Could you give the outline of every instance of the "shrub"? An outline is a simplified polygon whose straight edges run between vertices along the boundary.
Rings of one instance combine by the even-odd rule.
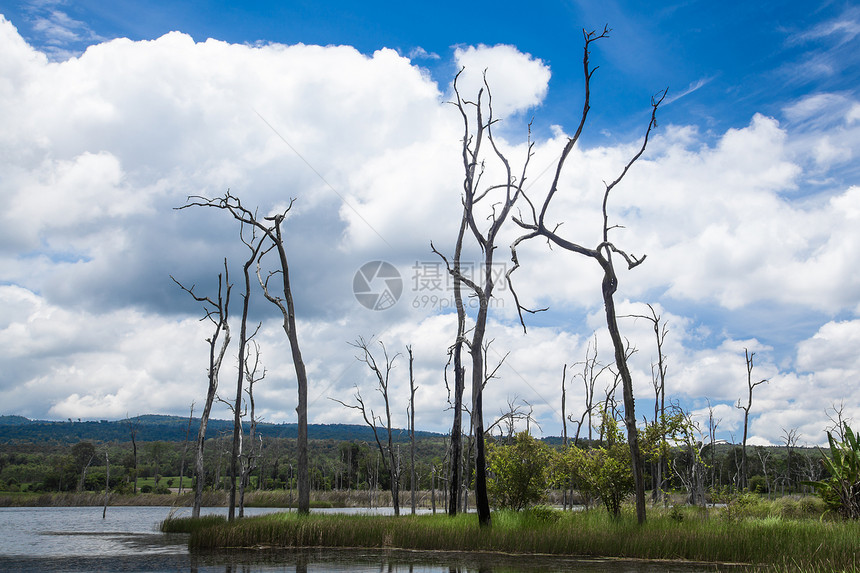
[[[504,509],[521,510],[544,499],[546,495],[553,453],[547,445],[537,440],[526,432],[522,432],[516,435],[514,443],[509,445],[488,445],[488,469],[490,474],[487,487],[495,506]]]
[[[767,482],[764,476],[759,475],[755,475],[749,479],[749,490],[754,493],[761,494],[768,493],[768,489]]]
[[[822,460],[831,477],[818,481],[805,483],[814,487],[821,498],[830,508],[846,518],[856,519],[860,518],[860,439],[846,423],[843,427],[844,440],[839,442],[835,439],[831,432],[827,432],[828,440],[830,447],[830,457],[824,456]]]
[[[595,495],[599,497],[610,514],[615,518],[619,517],[623,500],[633,492],[634,486],[629,447],[623,440],[623,435],[616,421],[608,415],[602,414],[602,425],[608,445],[589,449],[570,446],[564,454],[561,472],[574,478],[582,492],[588,495]]]

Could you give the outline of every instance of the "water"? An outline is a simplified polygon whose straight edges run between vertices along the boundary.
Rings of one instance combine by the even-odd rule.
[[[224,553],[188,554],[186,534],[166,535],[158,532],[158,524],[170,515],[171,507],[109,507],[104,520],[101,507],[48,507],[44,508],[0,508],[0,571],[92,572],[187,572],[198,573],[222,572],[263,573],[291,571],[361,573],[396,572],[439,573],[480,571],[495,572],[553,572],[570,571],[593,573],[606,571],[614,573],[638,573],[715,571],[717,567],[705,565],[608,560],[570,559],[435,552],[383,551],[317,549],[298,551],[277,550]],[[246,516],[283,510],[248,508]],[[225,508],[209,508],[202,513],[226,514]],[[181,509],[176,516],[187,515],[189,510]]]

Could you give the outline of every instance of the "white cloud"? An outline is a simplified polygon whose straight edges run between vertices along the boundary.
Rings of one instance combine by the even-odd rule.
[[[205,323],[197,322],[196,307],[170,282],[168,274],[206,291],[227,255],[234,266],[243,252],[236,240],[238,229],[223,212],[174,209],[190,194],[221,195],[227,188],[267,213],[296,197],[287,228],[302,343],[311,380],[311,421],[357,421],[353,413],[331,403],[329,395],[348,400],[355,383],[373,401],[372,380],[355,360],[347,341],[377,335],[394,351],[415,347],[419,428],[446,431],[444,368],[454,317],[424,307],[411,281],[413,264],[434,261],[429,242],[450,253],[459,220],[462,178],[461,119],[426,73],[390,49],[366,56],[351,47],[236,45],[212,40],[197,42],[178,31],[150,41],[115,40],[92,46],[79,56],[56,64],[28,46],[4,19],[0,29],[0,192],[6,208],[0,216],[0,392],[7,411],[38,417],[117,417],[149,411],[183,413],[205,388]],[[797,347],[796,365],[774,364],[768,344],[754,331],[737,333],[719,316],[726,307],[741,312],[760,302],[835,315],[860,309],[860,284],[853,267],[860,254],[860,188],[810,189],[806,178],[845,163],[857,145],[856,101],[824,96],[787,107],[785,125],[761,115],[723,134],[701,134],[692,126],[661,127],[646,154],[610,199],[611,237],[620,247],[649,258],[632,272],[620,269],[619,313],[642,314],[649,300],[668,321],[669,394],[700,413],[709,397],[725,431],[739,437],[739,411],[733,406],[745,389],[744,346],[759,353],[758,373],[772,381],[757,391],[752,430],[756,439],[777,443],[783,425],[797,426],[813,442],[826,423],[824,408],[841,398],[860,399],[846,382],[859,374],[851,349],[859,330],[853,318],[827,324]],[[500,284],[489,330],[496,358],[510,352],[485,400],[488,420],[516,396],[532,404],[544,434],[559,434],[561,367],[582,360],[593,331],[597,330],[603,363],[613,361],[601,309],[599,266],[535,240],[520,249],[523,267],[513,279],[525,304],[552,307],[544,315],[528,316],[529,334],[522,335],[507,287]],[[601,239],[603,181],[615,177],[640,144],[633,142],[612,147],[577,148],[572,153],[549,217],[567,237],[594,248]],[[514,116],[543,102],[551,73],[545,63],[510,46],[457,48],[456,65],[466,65],[462,96],[475,97],[482,70],[487,69],[498,116]],[[293,420],[295,389],[286,341],[266,302],[257,300],[252,310],[264,326],[259,336],[269,377],[259,387],[264,418],[276,422]],[[352,275],[363,262],[386,259],[397,265],[407,285],[400,304],[384,314],[367,311],[350,298]],[[632,360],[639,413],[650,415],[653,332],[645,319],[624,318],[621,331],[639,350]],[[529,196],[538,201],[567,135],[557,127],[551,138],[535,141]],[[517,168],[527,150],[511,129],[496,141]],[[578,383],[569,382],[567,414],[580,415],[584,401]],[[497,242],[496,261],[507,265],[512,228]],[[813,119],[836,102],[841,106],[825,129]],[[402,400],[406,366],[399,358],[394,389]],[[405,405],[400,401],[394,422],[405,423]],[[235,373],[231,362],[222,377],[226,384]],[[487,166],[486,182],[497,175],[495,166]]]
[[[483,76],[486,70],[486,78],[492,92],[494,115],[499,119],[539,105],[543,100],[547,92],[550,75],[550,69],[541,60],[520,52],[513,45],[500,45],[486,46],[486,45],[459,47],[455,50],[454,58],[458,68],[465,68],[458,81],[458,87],[464,99],[475,100],[479,91],[483,86]]]

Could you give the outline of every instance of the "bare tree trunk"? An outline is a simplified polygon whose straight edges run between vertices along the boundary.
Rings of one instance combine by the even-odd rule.
[[[133,453],[134,472],[133,481],[133,493],[137,495],[138,460],[136,437],[138,420],[132,423],[127,413],[126,422],[129,428],[132,443]]]
[[[297,412],[298,434],[297,439],[298,461],[297,475],[298,489],[298,513],[309,513],[310,506],[309,493],[307,406],[308,379],[299,344],[296,326],[295,311],[290,281],[289,266],[281,226],[293,204],[293,199],[283,212],[264,218],[268,225],[260,221],[254,213],[244,207],[238,197],[232,196],[229,191],[221,198],[213,199],[197,196],[190,197],[187,203],[181,209],[193,206],[213,207],[229,211],[237,221],[260,230],[271,243],[270,247],[261,253],[257,259],[257,275],[266,298],[280,309],[283,316],[283,328],[290,344],[291,354],[297,380]],[[261,269],[261,259],[268,251],[273,249],[277,251],[279,262],[279,270],[271,272],[264,280]],[[281,284],[277,295],[269,291],[269,281],[275,274],[280,274]]]
[[[655,336],[658,355],[656,366],[652,361],[652,382],[655,392],[654,422],[660,430],[659,441],[660,451],[657,462],[652,465],[654,472],[654,478],[652,494],[652,501],[657,502],[663,499],[664,479],[664,468],[667,462],[665,454],[666,446],[665,423],[665,383],[667,371],[667,367],[663,351],[663,347],[667,331],[666,323],[661,323],[661,316],[657,314],[653,306],[648,304],[651,315],[631,315],[635,318],[643,318],[651,322]],[[658,372],[654,373],[655,365]]]
[[[759,385],[768,381],[765,379],[753,383],[751,374],[754,367],[753,360],[755,353],[750,353],[745,347],[745,357],[747,374],[748,394],[748,401],[746,406],[742,406],[739,398],[736,408],[744,410],[744,426],[742,444],[742,458],[740,476],[740,488],[745,490],[748,486],[748,469],[746,443],[747,443],[749,415],[751,408],[754,388]]]
[[[467,224],[467,212],[465,207],[456,243],[453,261],[454,275],[454,298],[457,315],[457,331],[456,338],[453,348],[453,358],[455,382],[454,393],[454,417],[451,435],[451,449],[452,447],[450,490],[449,500],[455,500],[453,503],[449,502],[448,513],[453,517],[457,512],[457,502],[460,497],[460,486],[462,479],[462,424],[463,396],[465,388],[465,370],[462,364],[462,350],[465,333],[465,324],[466,314],[462,299],[462,282],[456,277],[460,275],[461,256],[464,236]]]
[[[644,476],[638,438],[638,431],[636,427],[635,408],[632,385],[632,378],[628,368],[624,342],[618,328],[613,296],[617,289],[617,280],[610,261],[604,268],[603,293],[607,323],[615,351],[616,366],[621,376],[622,382],[622,391],[625,414],[624,420],[628,436],[634,482],[634,488],[637,518],[639,524],[644,523],[646,518]]]
[[[104,500],[103,513],[103,519],[107,518],[106,517],[106,509],[108,505],[109,497],[110,468],[108,451],[106,445],[105,450],[106,476]]]
[[[483,254],[479,278],[473,281],[463,275],[457,263],[453,264],[431,244],[432,250],[444,260],[449,274],[454,278],[455,284],[465,284],[473,291],[479,305],[469,347],[472,358],[472,428],[475,440],[475,487],[476,505],[479,522],[482,526],[490,526],[491,520],[486,483],[486,462],[483,413],[484,361],[483,348],[489,304],[494,289],[493,262],[496,238],[521,193],[529,160],[532,154],[532,143],[529,144],[522,176],[518,178],[513,174],[509,163],[493,140],[492,127],[494,123],[492,97],[486,78],[475,102],[463,100],[456,84],[462,70],[454,80],[456,104],[463,120],[462,158],[464,170],[463,195],[464,219]],[[485,137],[506,175],[504,182],[482,188],[480,182],[482,171],[478,167],[484,163],[481,148]],[[500,200],[493,207],[489,217],[490,227],[484,231],[480,229],[474,211],[477,204],[492,193],[501,195]],[[465,233],[464,222],[461,222],[461,232]],[[456,452],[452,452],[452,463],[459,463],[454,461]],[[454,496],[449,503],[457,503]],[[458,248],[463,245],[458,238]],[[484,104],[487,112],[485,123]],[[486,92],[486,105],[483,99]]]
[[[194,402],[192,402],[190,409],[188,424],[186,430],[186,434],[180,466],[180,476],[178,494],[181,495],[183,490],[184,475],[190,431],[193,418]]]
[[[248,242],[244,236],[244,222],[240,237],[242,241],[249,249],[250,255],[243,265],[243,273],[244,287],[242,313],[241,317],[238,354],[238,372],[235,399],[233,405],[234,420],[232,448],[230,466],[230,486],[228,516],[228,521],[234,520],[235,516],[237,486],[236,480],[239,475],[239,465],[242,454],[242,439],[243,435],[242,422],[242,396],[244,384],[246,377],[246,345],[249,339],[255,335],[256,331],[249,337],[247,333],[247,320],[249,308],[251,291],[250,286],[250,268],[256,259],[263,245],[262,240],[256,241],[256,227],[252,226],[251,238]]]
[[[297,485],[298,489],[298,511],[305,514],[310,513],[308,453],[308,429],[307,406],[308,379],[299,344],[296,326],[295,313],[289,274],[289,267],[280,226],[286,214],[282,214],[272,218],[275,222],[274,230],[275,244],[280,262],[283,299],[270,295],[266,286],[268,279],[263,283],[266,298],[278,306],[281,310],[284,317],[283,327],[290,344],[292,359],[296,374],[298,391],[297,416],[298,433],[297,437],[298,465]],[[258,264],[258,277],[260,268]]]
[[[618,178],[605,185],[602,208],[603,222],[603,236],[596,248],[588,248],[560,236],[557,232],[559,224],[552,224],[552,230],[548,227],[545,219],[551,202],[558,190],[564,163],[581,135],[590,107],[590,80],[594,70],[589,65],[589,47],[592,42],[608,36],[609,29],[605,28],[602,34],[583,31],[585,43],[584,47],[583,64],[585,76],[585,98],[580,122],[574,135],[567,142],[556,165],[555,176],[539,210],[527,197],[531,219],[527,222],[514,216],[514,221],[527,232],[511,244],[511,258],[514,264],[507,272],[507,278],[520,314],[520,319],[525,330],[522,311],[534,312],[521,305],[511,283],[511,275],[519,266],[517,247],[521,242],[540,236],[562,249],[594,259],[603,269],[602,292],[608,329],[613,342],[617,369],[621,378],[625,411],[625,422],[631,454],[631,463],[635,486],[637,519],[640,524],[645,522],[644,475],[638,442],[631,375],[628,369],[624,343],[619,331],[613,296],[617,289],[617,278],[612,258],[613,253],[623,257],[630,270],[645,261],[645,256],[637,258],[628,254],[615,246],[609,239],[609,231],[616,226],[610,226],[607,206],[611,192],[622,180],[630,168],[645,151],[651,131],[656,125],[656,112],[666,93],[652,99],[651,117],[641,148],[625,166]]]
[[[249,413],[250,424],[249,433],[249,439],[250,447],[242,463],[239,498],[239,518],[244,517],[244,495],[250,483],[251,474],[256,468],[256,461],[262,451],[262,436],[257,436],[257,425],[258,421],[256,415],[254,393],[254,385],[265,378],[266,374],[265,368],[258,377],[257,372],[260,362],[260,347],[254,340],[255,358],[253,366],[249,367],[248,357],[244,360],[245,370],[245,375],[248,385],[246,391],[250,408]],[[259,480],[263,480],[262,471]]]
[[[368,342],[360,337],[352,346],[361,350],[364,355],[356,357],[358,361],[364,362],[377,378],[377,389],[383,397],[385,408],[385,427],[387,431],[387,451],[383,446],[378,434],[376,422],[382,423],[381,418],[375,415],[372,409],[368,408],[357,387],[355,395],[356,404],[349,404],[334,398],[329,398],[348,408],[360,411],[365,422],[372,429],[385,469],[390,473],[392,499],[395,517],[400,515],[399,494],[399,481],[400,477],[399,456],[394,452],[392,424],[390,410],[389,382],[390,372],[399,353],[390,358],[384,345],[380,340],[384,358],[384,366],[380,366],[368,347]]]
[[[212,405],[215,399],[221,365],[230,341],[229,316],[229,303],[232,286],[229,282],[229,276],[226,258],[224,264],[224,275],[218,274],[218,294],[216,300],[196,295],[193,291],[193,286],[189,289],[171,277],[180,287],[187,292],[197,301],[203,303],[206,317],[215,327],[213,334],[207,340],[209,348],[208,388],[196,441],[195,472],[196,479],[194,499],[192,513],[193,518],[199,518],[203,491],[205,484],[204,458],[205,436]],[[219,350],[217,343],[221,337],[221,345]]]
[[[413,370],[413,363],[414,359],[411,345],[407,345],[407,350],[409,358],[410,403],[409,413],[410,449],[410,468],[411,512],[414,516],[416,512],[417,501],[416,490],[417,485],[416,481],[415,450],[415,393],[416,389]]]

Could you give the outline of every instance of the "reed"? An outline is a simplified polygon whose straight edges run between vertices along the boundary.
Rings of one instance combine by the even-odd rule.
[[[682,560],[722,563],[745,563],[782,567],[788,570],[856,571],[860,525],[855,522],[826,522],[773,517],[730,520],[694,514],[680,519],[669,512],[652,516],[644,526],[638,526],[633,514],[625,513],[616,521],[599,511],[566,513],[549,510],[528,512],[497,512],[491,529],[480,529],[474,515],[461,515],[453,518],[443,515],[405,516],[401,517],[278,513],[198,528],[190,534],[189,546],[192,550],[254,548],[346,547],[380,549],[440,550],[467,552],[496,552],[528,554]]]
[[[227,519],[223,516],[210,514],[204,515],[198,518],[184,517],[177,518],[170,517],[161,522],[159,528],[164,533],[191,533],[217,525],[225,524]]]

